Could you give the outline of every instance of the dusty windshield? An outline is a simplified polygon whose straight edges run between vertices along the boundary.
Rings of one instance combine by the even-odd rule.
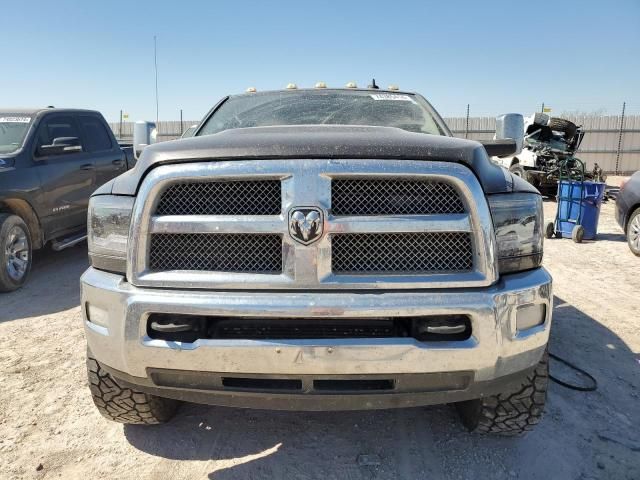
[[[0,113],[0,154],[5,153],[11,153],[16,151],[21,147],[32,119],[30,116],[5,114]]]
[[[214,134],[227,129],[268,126],[291,125],[359,125],[397,127],[411,132],[441,135],[445,134],[435,119],[428,104],[418,96],[403,93],[367,91],[315,90],[300,90],[294,91],[255,93],[231,97],[212,115],[198,135]]]

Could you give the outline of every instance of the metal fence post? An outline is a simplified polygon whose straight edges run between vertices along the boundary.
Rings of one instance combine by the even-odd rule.
[[[466,115],[465,134],[465,139],[469,138],[468,137],[469,131],[469,122],[470,106],[471,105],[467,104]]]
[[[624,134],[624,124],[625,112],[626,102],[623,102],[622,107],[618,140],[618,144],[616,153],[616,157],[615,172],[618,176],[620,171],[619,168],[619,164],[621,155],[623,134]]]

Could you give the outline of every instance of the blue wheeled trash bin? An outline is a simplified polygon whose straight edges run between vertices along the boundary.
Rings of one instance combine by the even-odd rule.
[[[571,238],[577,243],[587,240],[594,240],[596,236],[601,204],[604,196],[606,184],[602,182],[584,181],[584,165],[579,159],[572,159],[574,163],[570,166],[566,164],[560,164],[560,177],[558,183],[558,193],[557,197],[558,207],[555,221],[546,225],[545,235],[548,239],[554,236],[561,238]]]

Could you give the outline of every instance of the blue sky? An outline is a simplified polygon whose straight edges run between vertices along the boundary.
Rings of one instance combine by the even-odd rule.
[[[291,81],[306,87],[322,80],[332,86],[341,86],[351,79],[364,87],[373,76],[380,85],[397,84],[403,89],[421,91],[444,116],[463,115],[469,102],[472,115],[492,115],[510,111],[528,113],[544,102],[556,112],[574,111],[618,113],[624,100],[630,113],[640,113],[640,0],[588,1],[452,1],[324,2],[210,1],[172,2],[60,0],[27,2],[0,0],[3,43],[0,106],[39,106],[48,105],[96,108],[110,120],[117,120],[121,108],[133,119],[155,119],[153,36],[158,35],[158,51],[160,120],[178,119],[182,107],[185,119],[199,119],[219,97],[254,86],[261,90],[281,88]]]

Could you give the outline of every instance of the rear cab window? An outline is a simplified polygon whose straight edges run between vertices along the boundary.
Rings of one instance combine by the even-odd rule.
[[[110,151],[113,147],[111,136],[107,130],[103,121],[95,115],[79,115],[78,118],[85,135],[84,136],[84,141],[85,151],[91,152]]]

